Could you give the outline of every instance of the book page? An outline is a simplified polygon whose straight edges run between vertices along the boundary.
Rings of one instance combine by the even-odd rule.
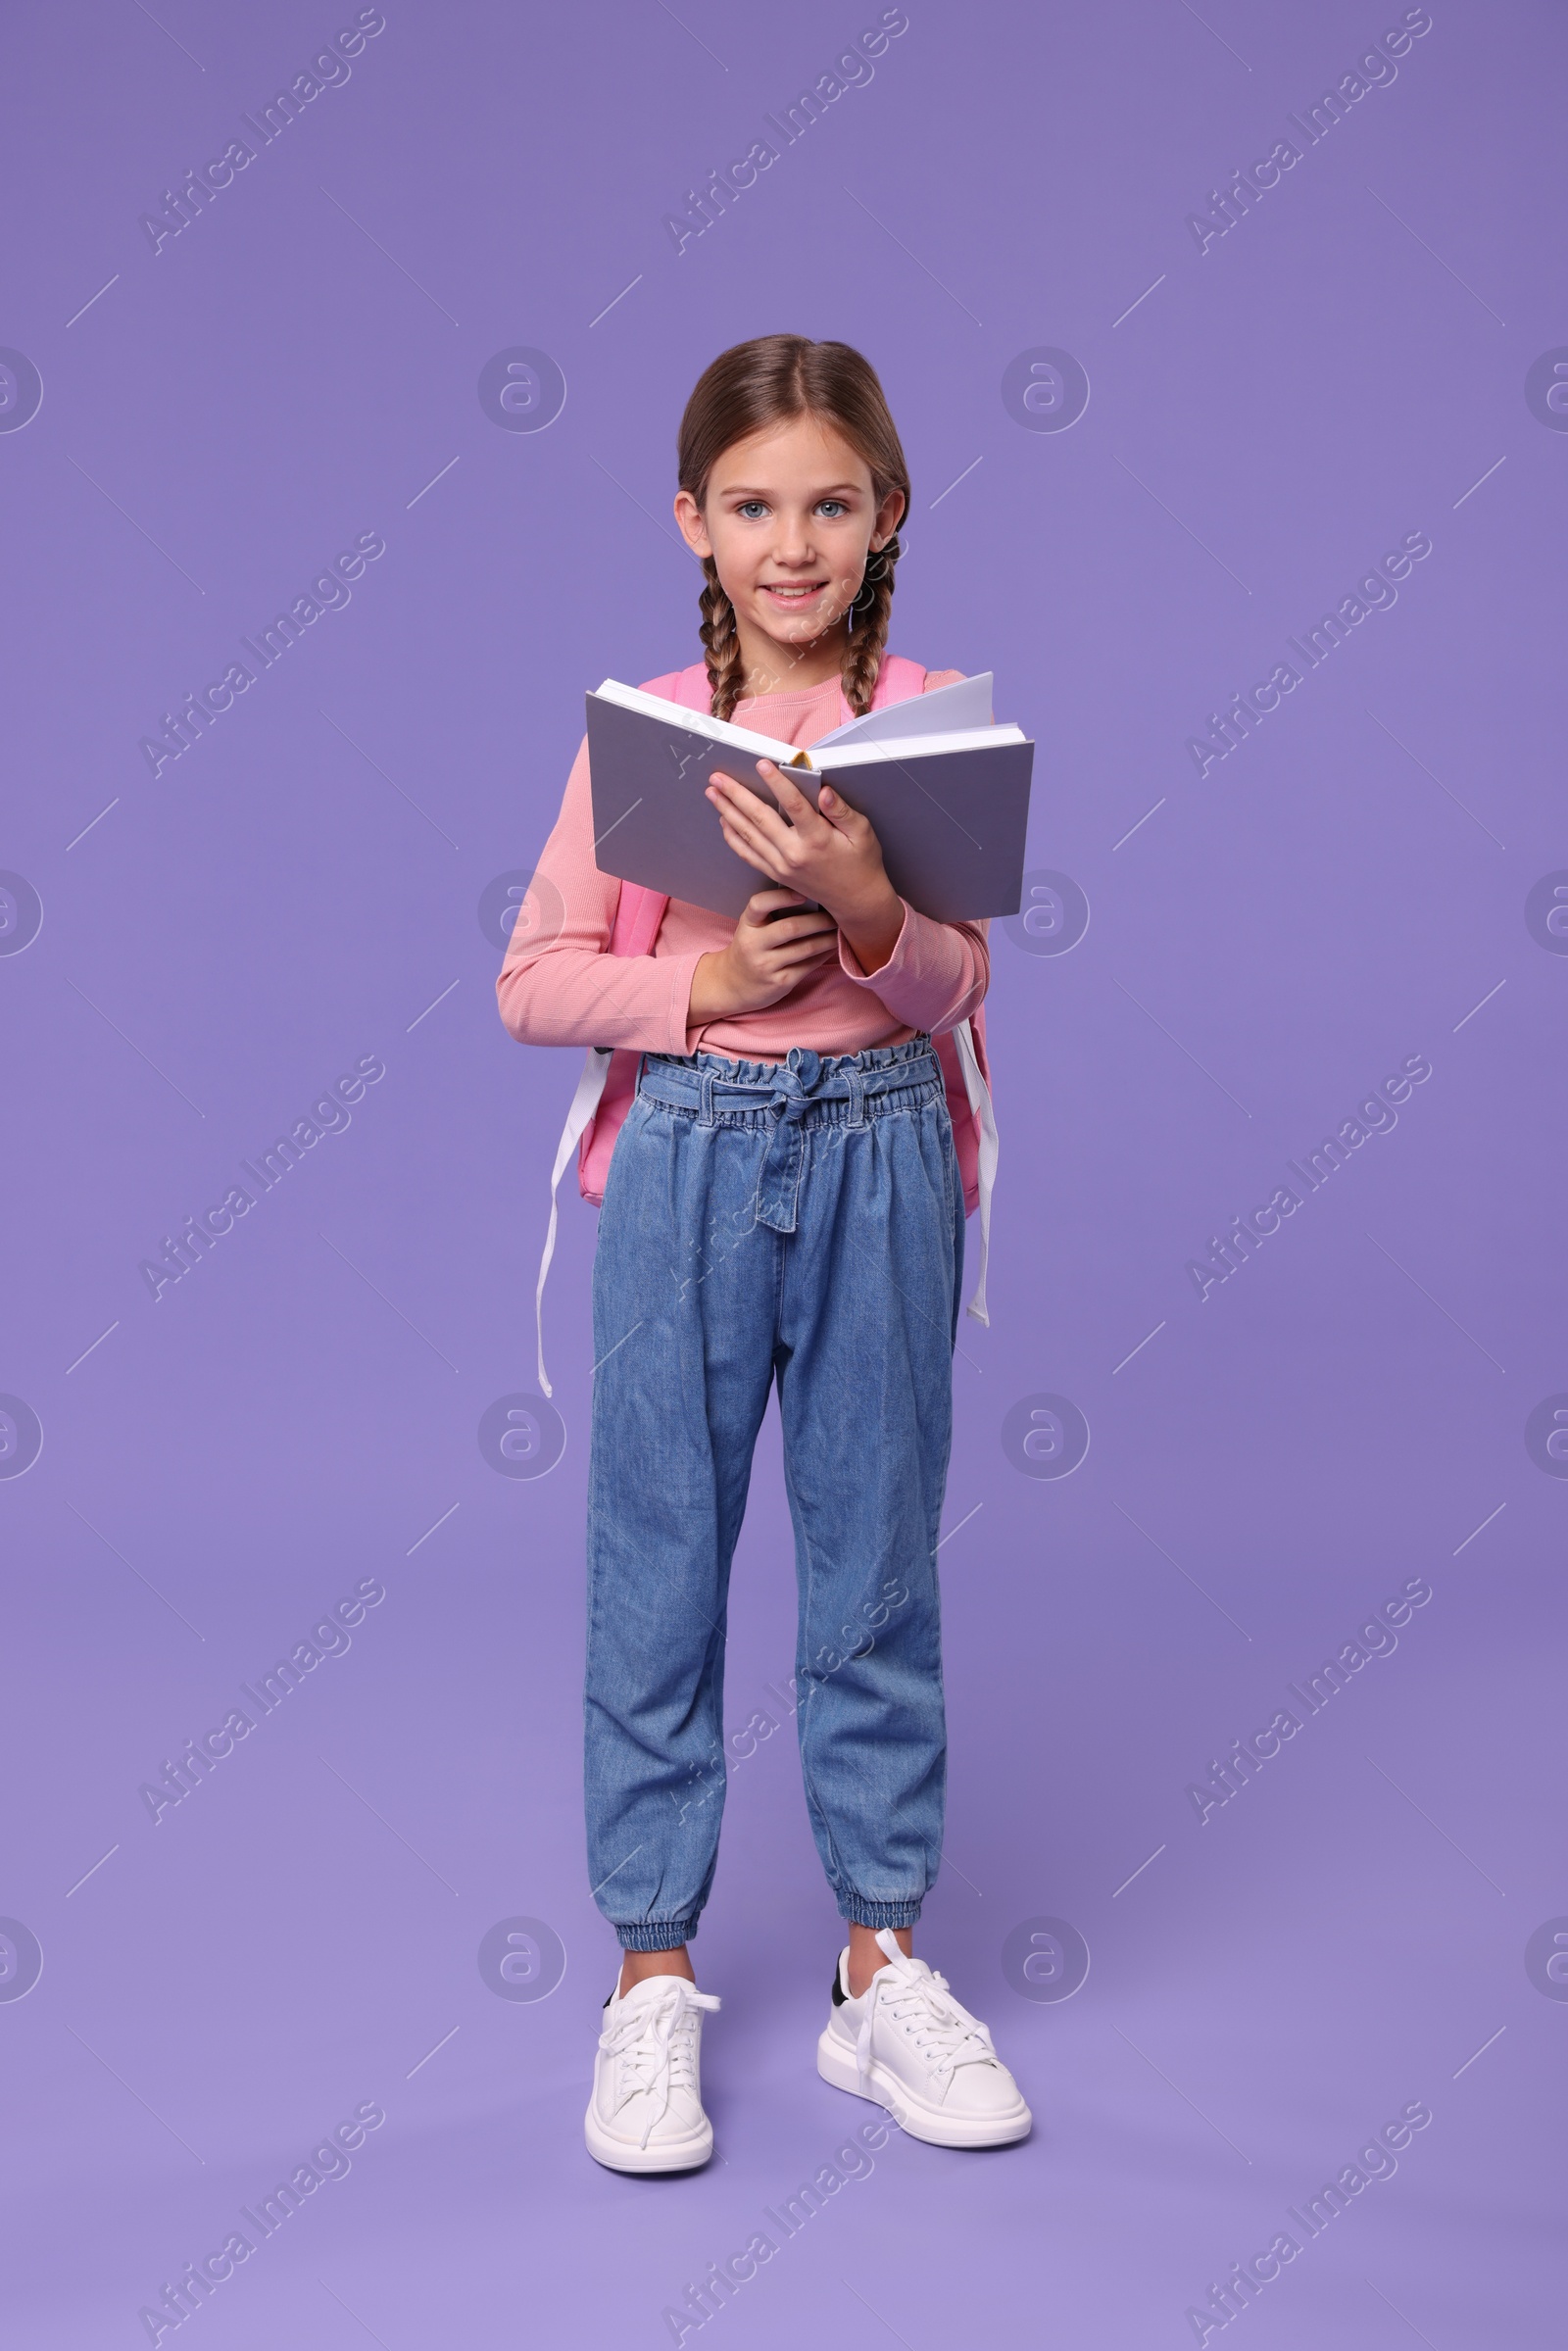
[[[782,766],[800,759],[795,747],[761,733],[721,720],[664,698],[608,679],[596,690],[598,698],[698,734],[737,750],[755,752],[758,757],[770,758]]]
[[[812,750],[866,740],[894,740],[913,735],[987,727],[993,723],[993,673],[984,672],[869,711],[819,738]]]

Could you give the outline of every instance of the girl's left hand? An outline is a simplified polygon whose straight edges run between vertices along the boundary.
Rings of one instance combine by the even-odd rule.
[[[823,783],[815,807],[776,763],[764,758],[757,762],[759,775],[782,806],[790,822],[749,790],[715,771],[706,792],[718,812],[724,838],[731,849],[769,881],[814,901],[832,915],[867,973],[886,962],[902,929],[905,907],[885,874],[880,845],[870,821]]]

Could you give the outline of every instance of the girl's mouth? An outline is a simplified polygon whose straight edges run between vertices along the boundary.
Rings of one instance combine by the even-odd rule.
[[[830,584],[824,579],[803,583],[762,583],[762,592],[782,607],[795,609],[815,601]]]

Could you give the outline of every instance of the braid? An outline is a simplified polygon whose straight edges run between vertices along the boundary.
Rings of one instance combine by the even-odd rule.
[[[743,663],[733,606],[719,582],[715,564],[710,556],[702,560],[706,584],[699,601],[702,616],[701,634],[710,691],[710,715],[727,720],[740,697],[743,683]]]
[[[888,636],[896,564],[902,551],[896,531],[881,550],[869,557],[860,588],[849,612],[850,633],[841,675],[842,691],[857,718],[870,710]]]

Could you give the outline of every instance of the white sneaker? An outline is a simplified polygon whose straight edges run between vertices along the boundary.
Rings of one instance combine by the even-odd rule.
[[[700,2100],[700,2047],[702,2013],[719,2010],[719,1997],[701,1993],[685,1977],[662,1974],[641,1979],[622,1995],[617,1988],[607,2003],[584,2130],[588,2150],[602,2165],[623,2172],[659,2173],[695,2168],[707,2163],[712,2152],[712,2131]]]
[[[829,2023],[818,2040],[818,2073],[833,2085],[882,2104],[908,2134],[937,2145],[979,2148],[1010,2143],[1027,2135],[1033,2119],[1014,2080],[995,2052],[989,2029],[953,1997],[944,1977],[903,1952],[889,1929],[875,1938],[888,1960],[858,2000],[848,1993],[848,1946],[842,1951],[834,1983]]]

